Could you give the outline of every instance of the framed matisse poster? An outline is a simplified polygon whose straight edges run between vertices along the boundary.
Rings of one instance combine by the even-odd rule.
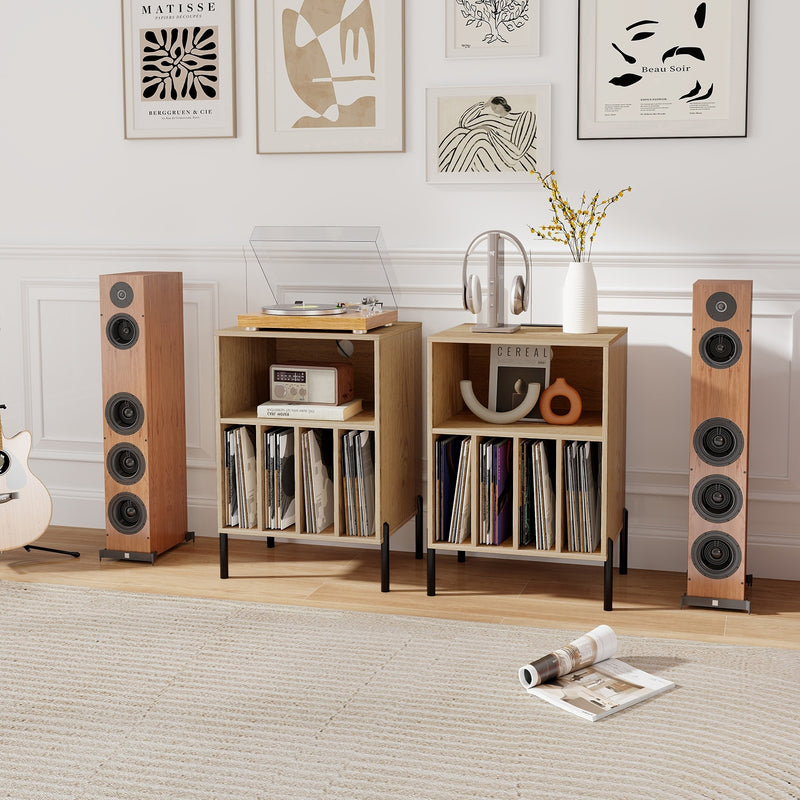
[[[749,0],[636,0],[579,0],[578,85],[578,139],[624,138],[725,137],[746,136],[748,60]]]
[[[491,87],[433,88],[427,90],[426,179],[430,182],[453,183],[505,183],[531,181],[530,172],[534,168],[545,173],[549,171],[550,149],[550,84],[532,85],[496,85]]]
[[[459,58],[525,56],[538,56],[540,35],[540,0],[498,0],[488,3],[481,0],[445,0],[446,18],[446,58]]]
[[[353,0],[324,3],[307,0],[255,0],[256,22],[257,153],[403,151],[404,145],[403,52],[404,9],[402,0]]]
[[[189,2],[148,2],[144,0],[122,0],[124,81],[125,101],[125,136],[130,139],[160,138],[231,137],[236,135],[235,118],[234,0],[193,0]]]

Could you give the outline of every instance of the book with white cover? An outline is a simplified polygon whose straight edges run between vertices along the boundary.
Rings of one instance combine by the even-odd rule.
[[[359,413],[362,409],[362,401],[359,397],[341,405],[316,404],[284,403],[269,401],[257,405],[257,416],[262,418],[289,419],[312,419],[338,421],[349,419]]]

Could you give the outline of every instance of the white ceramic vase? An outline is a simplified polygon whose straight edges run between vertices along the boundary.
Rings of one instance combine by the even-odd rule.
[[[578,334],[597,333],[598,310],[597,299],[597,286],[592,261],[570,262],[562,290],[563,328],[564,333]]]

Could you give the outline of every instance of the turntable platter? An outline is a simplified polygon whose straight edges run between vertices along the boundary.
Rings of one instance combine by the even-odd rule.
[[[343,306],[339,306],[327,304],[315,304],[293,303],[264,307],[262,310],[264,314],[282,316],[323,316],[343,314],[348,310]]]

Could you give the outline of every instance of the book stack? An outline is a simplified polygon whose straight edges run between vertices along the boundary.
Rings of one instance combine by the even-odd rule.
[[[566,513],[569,551],[593,553],[600,547],[600,518],[601,442],[567,442],[564,449],[564,475],[566,491]]]
[[[269,528],[283,530],[295,524],[294,445],[293,429],[273,428],[264,433],[265,474],[265,495],[267,502],[267,522]]]
[[[224,437],[226,470],[225,475],[227,501],[225,507],[225,525],[229,527],[252,528],[257,527],[257,487],[255,448],[255,432],[252,428],[240,425],[226,428]]]
[[[287,403],[268,401],[257,405],[257,416],[264,418],[279,419],[314,419],[330,421],[339,421],[349,419],[359,413],[362,409],[362,400],[358,398],[338,405],[305,403]]]
[[[521,494],[520,517],[520,541],[522,545],[544,550],[553,549],[555,541],[555,517],[554,464],[555,459],[554,442],[545,442],[541,440],[523,440],[520,447]]]
[[[374,437],[370,431],[353,431],[344,434],[342,438],[342,458],[346,503],[345,531],[348,536],[372,536],[375,532],[375,480],[374,457]]]

